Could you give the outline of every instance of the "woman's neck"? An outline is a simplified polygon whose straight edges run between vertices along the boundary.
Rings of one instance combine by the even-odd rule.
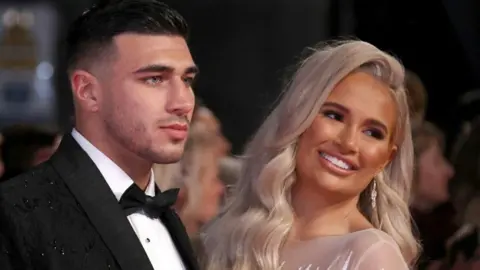
[[[294,211],[294,225],[292,237],[298,240],[305,240],[326,235],[342,235],[356,230],[357,225],[359,219],[366,220],[357,208],[358,197],[342,199],[338,200],[339,195],[329,195],[315,193],[310,189],[294,189],[292,191],[292,204]]]

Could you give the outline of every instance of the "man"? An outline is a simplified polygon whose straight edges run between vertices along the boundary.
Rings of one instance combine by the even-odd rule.
[[[182,223],[170,207],[175,201],[176,191],[161,192],[156,190],[151,169],[153,163],[172,163],[181,159],[194,104],[194,97],[191,86],[197,71],[186,42],[187,26],[183,18],[175,11],[155,0],[119,0],[95,6],[74,22],[68,35],[68,69],[75,105],[75,129],[64,137],[57,151],[50,160],[30,171],[0,185],[0,269],[37,269],[60,270],[89,269],[155,270],[198,269],[189,241]]]

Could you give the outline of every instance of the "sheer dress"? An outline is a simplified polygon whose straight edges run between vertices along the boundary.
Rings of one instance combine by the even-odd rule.
[[[318,237],[310,240],[291,242],[284,248],[281,254],[282,266],[281,270],[387,270],[407,270],[409,268],[402,255],[398,246],[390,236],[382,231],[375,229],[368,229],[343,235]]]

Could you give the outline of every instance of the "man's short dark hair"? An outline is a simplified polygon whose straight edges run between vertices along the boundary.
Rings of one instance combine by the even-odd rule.
[[[85,12],[70,26],[67,37],[67,51],[68,71],[70,72],[77,68],[87,68],[91,65],[93,60],[99,59],[107,57],[115,36],[127,33],[157,35],[179,36],[187,40],[189,31],[188,26],[185,20],[179,13],[160,1],[152,0],[105,0]]]

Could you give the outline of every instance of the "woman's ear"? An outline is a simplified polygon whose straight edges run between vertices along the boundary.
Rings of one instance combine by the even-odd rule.
[[[379,169],[376,175],[377,175],[382,171],[383,171],[385,167],[387,167],[390,162],[394,159],[397,153],[397,149],[398,149],[396,145],[395,145],[391,148],[388,159],[385,162]]]
[[[389,163],[392,162],[392,161],[395,157],[397,153],[398,147],[395,145],[393,145],[390,151],[389,157],[388,158],[386,162],[382,168],[382,170],[387,166],[388,166]]]
[[[393,145],[391,150],[390,153],[389,159],[387,164],[391,162],[395,157],[397,153],[398,149],[399,148],[395,145]]]

